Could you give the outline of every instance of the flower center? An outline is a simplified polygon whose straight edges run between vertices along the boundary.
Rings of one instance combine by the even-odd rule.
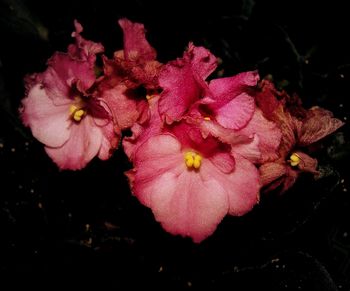
[[[300,163],[301,159],[299,155],[295,153],[293,153],[290,157],[289,163],[290,161],[291,166],[293,166],[293,167],[298,165]]]
[[[199,154],[189,151],[185,153],[184,158],[185,163],[187,167],[187,168],[192,169],[190,168],[199,169],[201,165],[202,158]]]
[[[76,106],[78,105],[72,104],[69,108],[70,115],[75,121],[80,122],[82,118],[86,115],[86,110],[85,110],[81,107]]]

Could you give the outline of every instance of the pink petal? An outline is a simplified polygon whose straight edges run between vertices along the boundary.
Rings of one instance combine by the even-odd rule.
[[[223,152],[218,152],[208,159],[221,171],[221,172],[227,174],[233,172],[235,167],[235,161],[231,154]]]
[[[276,124],[264,118],[260,109],[256,109],[253,116],[251,120],[247,125],[236,133],[242,134],[248,136],[252,136],[255,134],[257,134],[259,138],[259,147],[262,155],[261,158],[261,162],[270,161],[277,159],[278,157],[277,151],[280,144],[281,138],[281,133],[280,129],[276,125]]]
[[[257,163],[261,161],[261,153],[259,145],[260,145],[260,141],[258,135],[254,133],[254,137],[248,142],[243,142],[238,144],[232,145],[232,153],[234,153],[238,154],[253,163]]]
[[[166,173],[157,180],[157,186],[151,198],[151,207],[157,221],[161,223],[164,229],[175,235],[190,236],[194,242],[199,243],[213,233],[218,225],[226,214],[228,209],[227,195],[221,185],[216,180],[202,180],[201,175],[185,170],[178,176],[172,173]]]
[[[173,172],[177,173],[179,164],[185,166],[183,160],[183,156],[179,155],[181,149],[181,145],[173,136],[166,134],[158,135],[152,137],[146,141],[139,147],[135,153],[134,163],[136,171],[134,189],[135,194],[144,205],[150,207],[150,196],[157,188],[154,180],[168,172]]]
[[[195,101],[199,99],[201,96],[202,89],[194,77],[191,66],[187,63],[183,63],[175,61],[163,66],[159,78],[159,84],[163,89],[159,103],[159,110],[160,114],[167,123],[171,123],[176,120],[179,120]]]
[[[218,102],[219,106],[221,106],[226,103],[230,101],[237,96],[247,91],[251,87],[256,86],[259,79],[258,71],[247,71],[249,72],[244,72],[231,77],[216,79],[212,80],[209,85],[209,89],[213,92],[213,98]]]
[[[221,142],[232,145],[237,145],[243,143],[248,144],[249,142],[250,144],[253,139],[253,137],[249,137],[242,134],[240,134],[231,129],[225,128],[220,125],[216,122],[214,121],[201,119],[203,120],[200,122],[200,126],[203,137],[206,138],[209,134],[219,139]]]
[[[218,182],[228,195],[229,201],[229,215],[240,216],[250,211],[259,200],[259,193],[260,187],[259,174],[257,168],[250,162],[239,155],[235,153],[234,157],[235,161],[235,170],[231,173],[227,175],[223,175],[222,172],[215,171],[212,166],[208,172],[204,172],[208,168],[203,167],[203,172],[203,177],[210,177],[210,176]]]
[[[46,145],[53,147],[58,147],[63,145],[69,138],[71,129],[70,127],[72,123],[69,116],[69,105],[55,105],[47,94],[45,89],[41,88],[41,84],[36,84],[29,92],[28,96],[22,100],[23,109],[22,114],[22,118],[24,123],[31,128],[33,136]]]
[[[201,131],[204,138],[206,138],[209,134],[219,139],[222,143],[228,144],[232,146],[232,153],[236,153],[239,154],[250,161],[254,163],[261,161],[261,151],[259,146],[260,142],[257,134],[255,134],[248,136],[230,129],[224,128],[217,123],[212,121],[203,120],[200,124]]]
[[[79,124],[72,124],[70,136],[68,140],[63,146],[54,148],[52,147],[45,147],[46,152],[61,169],[65,169],[76,170],[80,169],[86,166],[88,162],[90,162],[93,157],[95,157],[100,149],[102,140],[102,132],[100,128],[96,126],[93,120],[90,116],[86,116]]]
[[[190,43],[189,46],[188,50],[185,52],[184,57],[186,59],[190,62],[193,70],[200,79],[204,80],[216,69],[217,65],[217,58],[208,50],[203,47],[197,47]]]
[[[194,122],[190,118],[186,118],[181,122],[171,127],[169,127],[168,131],[175,135],[182,145],[183,149],[192,149],[200,152],[203,156],[207,157],[211,157],[215,154],[219,152],[229,152],[229,145],[224,144],[222,143],[211,135],[208,135],[204,138],[199,124]]]
[[[95,81],[95,77],[94,68],[87,62],[82,61],[73,59],[66,54],[62,53],[55,53],[48,63],[50,67],[43,74],[43,83],[47,91],[49,96],[54,99],[56,103],[63,102],[68,98],[72,98],[75,96],[71,96],[71,89],[72,85],[77,84],[79,90],[84,92],[92,86]]]
[[[303,122],[300,135],[298,144],[302,146],[308,145],[317,141],[321,139],[335,131],[339,128],[345,124],[341,120],[334,118],[331,112],[318,107],[314,107],[307,111],[308,116]]]
[[[242,93],[227,103],[220,107],[215,110],[215,117],[219,124],[226,128],[238,130],[246,126],[252,117],[255,109],[255,100],[246,93]]]
[[[124,36],[124,50],[125,56],[127,60],[136,60],[136,59],[144,61],[150,61],[156,59],[156,52],[154,48],[150,46],[150,45],[146,39],[144,25],[139,23],[134,23],[125,18],[118,21],[119,24],[123,30]]]

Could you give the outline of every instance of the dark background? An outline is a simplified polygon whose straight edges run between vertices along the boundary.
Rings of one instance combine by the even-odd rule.
[[[131,167],[120,149],[110,160],[103,162],[96,159],[79,172],[60,171],[46,155],[41,144],[32,137],[30,131],[22,126],[18,116],[18,107],[24,95],[23,78],[26,74],[45,70],[47,59],[57,50],[64,51],[72,39],[73,19],[78,19],[84,27],[83,37],[104,43],[108,57],[122,46],[122,34],[116,22],[121,17],[144,23],[148,31],[148,39],[158,52],[159,60],[163,62],[180,57],[189,41],[205,46],[224,61],[219,69],[226,75],[257,68],[263,77],[270,74],[279,87],[300,95],[306,107],[317,105],[333,111],[336,116],[345,121],[349,114],[350,46],[350,17],[345,5],[336,1],[258,1],[253,0],[200,2],[180,1],[112,1],[100,0],[93,3],[85,1],[38,1],[0,0],[0,7],[0,286],[0,290],[11,290],[20,285],[51,290],[55,288],[84,288],[95,286],[100,290],[150,289],[241,290],[350,290],[350,208],[348,167],[349,163],[349,129],[347,125],[318,145],[319,151],[314,156],[318,158],[322,175],[316,182],[309,176],[301,177],[293,189],[282,196],[273,194],[262,196],[261,203],[251,212],[242,218],[226,217],[211,238],[196,246],[190,240],[169,235],[154,221],[152,213],[131,196],[123,172]]]

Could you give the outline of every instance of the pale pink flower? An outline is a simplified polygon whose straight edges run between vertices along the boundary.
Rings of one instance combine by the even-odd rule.
[[[71,35],[76,38],[76,43],[69,46],[68,53],[56,52],[48,62],[48,67],[46,71],[27,78],[27,93],[22,102],[21,114],[24,124],[30,127],[34,137],[44,144],[46,152],[61,169],[69,169],[74,170],[83,168],[93,157],[97,156],[102,159],[109,158],[111,150],[117,146],[119,138],[114,130],[112,118],[103,100],[93,95],[95,80],[95,66],[96,54],[103,52],[103,45],[89,41],[81,37],[82,26],[75,20],[76,31]]]
[[[227,214],[238,216],[245,214],[258,202],[260,185],[258,171],[253,164],[238,153],[232,154],[230,146],[222,143],[212,136],[203,137],[199,128],[182,120],[181,123],[173,124],[166,132],[151,136],[138,147],[134,153],[134,168],[127,173],[134,194],[144,205],[151,208],[156,220],[161,223],[164,229],[172,234],[191,237],[194,242],[199,242],[206,238],[213,233],[220,222]]]

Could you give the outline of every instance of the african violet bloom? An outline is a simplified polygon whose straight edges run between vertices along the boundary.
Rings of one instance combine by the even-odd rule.
[[[74,170],[83,168],[93,157],[97,156],[101,159],[107,159],[110,155],[110,150],[116,147],[119,139],[115,132],[112,117],[102,99],[95,95],[94,88],[96,82],[95,69],[96,54],[103,52],[103,48],[101,44],[85,40],[80,34],[84,28],[75,20],[76,31],[71,35],[76,38],[76,43],[69,45],[67,53],[56,52],[48,62],[48,67],[46,71],[40,74],[35,74],[27,78],[27,92],[26,97],[22,102],[21,114],[24,124],[30,127],[34,136],[45,145],[45,149],[48,154],[61,169],[69,169]]]
[[[264,80],[261,85],[261,92],[256,95],[257,102],[264,112],[267,117],[275,122],[281,128],[282,134],[282,140],[279,149],[279,158],[274,161],[267,162],[260,167],[261,181],[267,192],[278,188],[281,193],[289,189],[295,182],[301,172],[307,172],[317,175],[317,160],[310,157],[305,151],[308,146],[318,141],[336,130],[343,125],[343,122],[333,117],[332,113],[324,109],[317,107],[313,107],[308,110],[302,109],[300,100],[296,95],[292,98],[284,92],[278,92],[271,82]]]
[[[207,49],[191,45],[183,58],[166,64],[161,71],[159,82],[163,90],[160,95],[150,99],[150,118],[142,125],[137,123],[132,127],[133,136],[123,141],[124,149],[134,164],[134,168],[127,173],[134,194],[143,204],[151,208],[155,217],[169,233],[190,237],[196,242],[200,242],[214,232],[218,224],[227,214],[238,216],[245,214],[258,202],[260,185],[258,171],[254,163],[260,161],[263,152],[275,152],[279,144],[280,132],[273,123],[265,119],[255,106],[255,100],[248,94],[258,81],[257,72],[247,72],[230,78],[216,79],[207,84],[205,80],[216,67],[216,59]],[[268,150],[260,142],[260,135],[267,140]]]
[[[134,154],[134,169],[127,173],[134,193],[141,203],[151,208],[155,217],[162,225],[164,229],[175,235],[190,236],[194,242],[200,242],[214,232],[217,226],[226,214],[240,216],[251,210],[258,201],[260,188],[258,171],[253,164],[238,153],[232,154],[230,146],[219,141],[211,136],[203,137],[199,128],[182,120],[182,122],[172,126],[167,132],[153,135],[137,148]]]

